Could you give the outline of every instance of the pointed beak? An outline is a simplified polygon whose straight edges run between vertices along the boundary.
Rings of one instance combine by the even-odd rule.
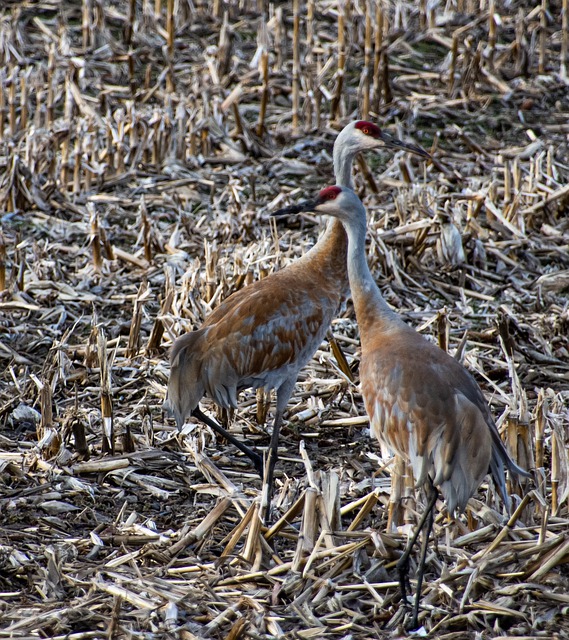
[[[291,215],[295,215],[304,212],[311,212],[315,211],[315,208],[322,202],[317,198],[311,200],[307,200],[294,205],[288,206],[271,213],[270,216],[273,217],[281,217]]]
[[[379,137],[387,147],[406,150],[420,156],[431,159],[431,155],[427,152],[421,148],[415,145],[404,142],[392,135],[382,130]]]

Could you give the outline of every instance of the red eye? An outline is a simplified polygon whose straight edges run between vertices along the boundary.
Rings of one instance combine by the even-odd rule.
[[[362,128],[361,130],[365,135],[369,135],[370,133],[370,129],[367,127]]]
[[[336,197],[337,197],[335,193],[332,193],[328,195],[328,199],[333,200],[331,199],[336,199]]]

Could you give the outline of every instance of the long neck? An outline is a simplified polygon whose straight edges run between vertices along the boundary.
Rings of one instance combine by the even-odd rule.
[[[340,133],[334,145],[333,152],[333,157],[334,171],[336,184],[353,189],[352,170],[354,158],[357,152],[350,148],[349,144],[343,138],[342,133]],[[326,234],[330,233],[343,235],[342,239],[338,241],[338,245],[343,243],[343,256],[347,251],[348,239],[344,230],[344,226],[337,218],[333,218],[328,224]],[[346,282],[345,286],[348,286]]]
[[[374,280],[367,263],[365,246],[366,224],[365,209],[360,205],[359,215],[344,222],[348,238],[348,252],[347,261],[349,282],[358,322],[363,339],[368,330],[380,331],[387,330],[395,324],[399,325],[404,324],[397,314],[390,308],[382,296]]]
[[[347,296],[349,292],[349,285],[346,270],[346,259],[348,248],[348,240],[344,226],[337,218],[331,218],[328,223],[325,232],[314,247],[307,255],[312,260],[317,259],[327,262],[328,268],[334,271],[337,279],[337,284],[343,295]],[[353,161],[357,152],[351,148],[344,129],[338,136],[335,142],[333,150],[333,159],[335,179],[336,183],[353,189],[352,172]]]
[[[349,287],[346,266],[348,243],[346,232],[341,222],[335,218],[331,218],[328,223],[325,231],[311,250],[302,258],[297,263],[301,263],[302,260],[317,261],[320,265],[321,270],[330,274],[330,277],[334,279],[344,295],[348,295]]]
[[[333,152],[333,161],[336,184],[353,189],[352,171],[353,161],[357,152],[349,145],[348,141],[343,139],[341,132],[334,145]]]

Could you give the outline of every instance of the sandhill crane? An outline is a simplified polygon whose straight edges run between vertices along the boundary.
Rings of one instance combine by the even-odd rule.
[[[277,400],[271,440],[266,463],[266,488],[271,492],[280,429],[284,412],[300,371],[309,361],[320,344],[349,289],[346,267],[347,238],[341,223],[333,219],[322,236],[309,252],[291,265],[233,294],[214,310],[199,329],[178,338],[171,349],[171,371],[165,408],[173,413],[179,429],[189,415],[193,415],[224,436],[251,459],[262,477],[264,470],[260,456],[203,413],[198,406],[205,393],[218,405],[227,409],[237,408],[237,395],[242,389],[263,387],[276,390]],[[347,125],[337,137],[333,153],[335,174],[340,183],[350,186],[353,157],[360,151],[383,146],[404,149],[426,157],[431,156],[420,148],[400,141],[370,122],[358,121]],[[265,514],[270,498],[264,494],[263,501]]]
[[[359,198],[351,189],[335,185],[323,189],[315,199],[277,211],[272,215],[287,215],[310,211],[333,216],[344,225],[348,238],[347,268],[351,292],[359,327],[362,350],[360,369],[361,388],[372,431],[379,441],[411,464],[417,484],[426,487],[427,505],[403,556],[397,562],[402,600],[406,604],[409,556],[421,530],[427,522],[417,579],[417,589],[411,628],[417,628],[418,610],[427,545],[433,522],[433,513],[439,489],[444,498],[450,515],[463,511],[489,470],[508,508],[509,502],[505,484],[505,468],[517,475],[530,475],[514,463],[505,449],[482,392],[475,380],[462,364],[406,324],[387,304],[374,281],[368,266],[365,253],[366,211]]]

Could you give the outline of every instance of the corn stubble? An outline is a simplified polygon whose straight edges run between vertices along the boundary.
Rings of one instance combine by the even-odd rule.
[[[266,528],[259,519],[260,482],[219,438],[188,423],[180,436],[160,410],[167,380],[167,349],[180,332],[195,329],[227,295],[294,260],[313,244],[320,228],[304,221],[273,235],[265,213],[318,190],[331,180],[331,148],[336,132],[349,120],[366,117],[397,134],[397,125],[435,156],[423,172],[405,155],[358,158],[355,184],[368,209],[368,260],[388,302],[412,324],[466,364],[485,391],[508,449],[520,466],[535,469],[535,483],[511,488],[514,512],[506,516],[492,486],[483,487],[457,522],[440,513],[435,524],[436,550],[429,560],[420,621],[431,634],[450,640],[457,632],[532,637],[537,626],[551,637],[569,634],[558,607],[567,606],[567,584],[569,343],[566,206],[569,200],[565,96],[569,45],[568,4],[461,0],[448,4],[378,1],[303,2],[131,0],[127,3],[41,1],[33,5],[13,1],[0,18],[0,424],[0,510],[3,514],[0,584],[11,605],[2,613],[6,633],[62,637],[77,628],[71,610],[84,610],[91,633],[132,635],[138,632],[181,633],[191,637],[366,637],[394,631],[404,623],[394,568],[423,500],[403,462],[382,454],[368,436],[357,382],[360,353],[357,327],[349,304],[300,380],[291,399],[280,454],[283,472],[276,480],[273,521]],[[271,397],[247,391],[231,428],[260,451],[269,442],[263,426],[271,412]],[[33,426],[18,418],[20,404],[37,409],[42,419]],[[395,496],[389,496],[390,472],[399,473]]]

